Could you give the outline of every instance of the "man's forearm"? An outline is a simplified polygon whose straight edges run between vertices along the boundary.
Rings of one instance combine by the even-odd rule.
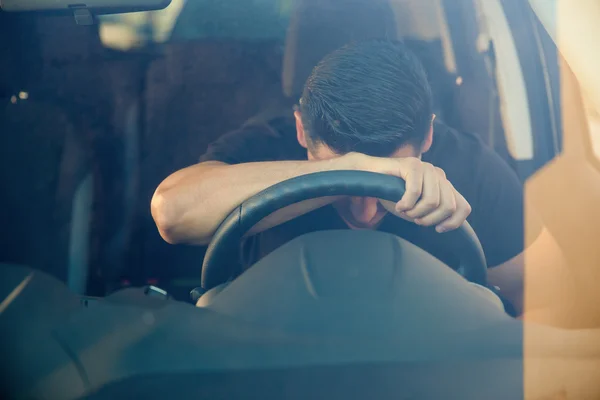
[[[354,157],[345,156],[334,159],[322,161],[299,161],[263,162],[232,165],[215,162],[201,163],[176,172],[163,181],[156,191],[152,200],[152,215],[163,238],[170,243],[183,243],[205,244],[209,241],[220,223],[232,210],[248,198],[273,185],[288,179],[311,173],[331,170],[358,169]],[[333,198],[324,198],[306,202],[281,210],[267,218],[253,229],[254,232],[266,229],[331,202]]]

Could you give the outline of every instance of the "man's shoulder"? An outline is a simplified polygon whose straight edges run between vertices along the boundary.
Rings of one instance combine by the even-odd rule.
[[[423,155],[423,160],[431,163],[445,170],[461,172],[464,167],[484,167],[491,162],[494,163],[499,160],[503,162],[493,149],[484,143],[476,134],[455,129],[441,122],[434,123],[434,130],[433,143],[430,150]]]
[[[475,134],[454,129],[442,123],[437,123],[434,127],[434,143],[430,151],[424,155],[423,159],[444,170],[451,183],[466,197],[472,197],[477,196],[483,187],[489,187],[488,182],[513,182],[518,180],[515,173],[511,168],[492,148],[487,145]]]
[[[451,158],[449,150],[461,151],[471,151],[475,149],[479,152],[488,152],[493,150],[483,143],[479,136],[471,132],[461,131],[451,127],[440,121],[434,122],[434,130],[433,143],[429,152],[423,156],[435,159]]]
[[[201,161],[221,161],[231,164],[264,161],[273,161],[299,159],[303,156],[301,146],[297,143],[293,118],[285,117],[279,117],[271,119],[254,118],[248,121],[239,128],[223,135],[210,144],[206,152],[202,157]]]

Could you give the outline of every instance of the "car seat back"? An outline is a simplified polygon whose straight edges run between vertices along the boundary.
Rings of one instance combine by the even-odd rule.
[[[141,147],[141,165],[140,198],[137,209],[142,229],[136,245],[141,247],[145,266],[144,275],[164,281],[176,277],[200,276],[200,267],[205,248],[201,247],[167,245],[160,237],[148,211],[151,198],[156,188],[165,177],[176,170],[196,163],[211,142],[221,135],[240,126],[247,119],[281,100],[281,43],[276,40],[249,41],[224,39],[203,39],[199,40],[175,41],[165,44],[163,56],[152,63],[147,74],[145,97],[145,129]]]
[[[1,219],[6,228],[2,236],[1,261],[28,265],[47,272],[70,284],[75,291],[84,291],[87,271],[71,274],[75,269],[87,267],[87,242],[73,233],[78,228],[85,229],[85,211],[89,206],[89,161],[85,156],[85,147],[82,137],[78,133],[73,119],[57,96],[58,89],[45,87],[41,79],[44,63],[43,38],[40,34],[40,19],[30,17],[1,15],[7,24],[0,23],[4,27],[11,30],[11,34],[0,35],[3,39],[13,41],[12,51],[3,54],[2,77],[12,77],[10,81],[4,80],[2,86],[2,116],[0,123],[0,148],[2,152],[0,159],[0,184],[4,189],[0,207],[2,214]],[[43,61],[30,68],[19,68],[41,54]]]

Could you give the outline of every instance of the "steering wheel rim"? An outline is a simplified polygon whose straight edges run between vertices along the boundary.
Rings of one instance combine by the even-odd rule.
[[[207,249],[203,263],[201,284],[203,289],[207,290],[226,282],[233,276],[234,266],[239,260],[239,244],[244,235],[261,220],[277,210],[302,201],[314,198],[345,195],[349,196],[372,197],[395,202],[401,199],[405,191],[404,181],[398,177],[363,171],[347,171],[342,170],[321,172],[304,175],[281,182],[262,191],[243,202],[225,218],[215,233]],[[460,259],[460,266],[457,271],[469,281],[485,286],[487,282],[487,266],[485,256],[479,240],[469,223],[465,221],[457,230],[440,234],[440,239],[456,248]]]

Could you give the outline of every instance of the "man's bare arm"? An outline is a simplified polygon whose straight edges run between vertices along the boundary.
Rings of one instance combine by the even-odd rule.
[[[277,183],[299,176],[320,171],[357,169],[355,158],[350,156],[323,161],[300,161],[262,162],[231,165],[219,162],[205,162],[178,171],[166,178],[156,190],[151,203],[151,211],[161,236],[169,243],[207,244],[223,219],[244,200]],[[310,211],[331,202],[331,197],[304,202],[280,211],[261,223],[254,231],[263,230]]]
[[[394,207],[395,212],[424,226],[435,226],[441,231],[456,229],[462,224],[471,211],[469,204],[452,186],[440,170],[416,158],[377,158],[358,153],[350,153],[334,159],[319,161],[301,161],[261,162],[232,165],[216,162],[201,163],[176,172],[163,181],[155,192],[151,206],[153,216],[162,237],[169,243],[181,243],[204,244],[208,243],[221,222],[232,210],[248,198],[273,185],[288,179],[315,172],[338,170],[359,170],[398,176],[406,181],[406,193]],[[329,197],[305,201],[277,211],[254,227],[251,233],[259,232],[332,202],[334,198]]]

